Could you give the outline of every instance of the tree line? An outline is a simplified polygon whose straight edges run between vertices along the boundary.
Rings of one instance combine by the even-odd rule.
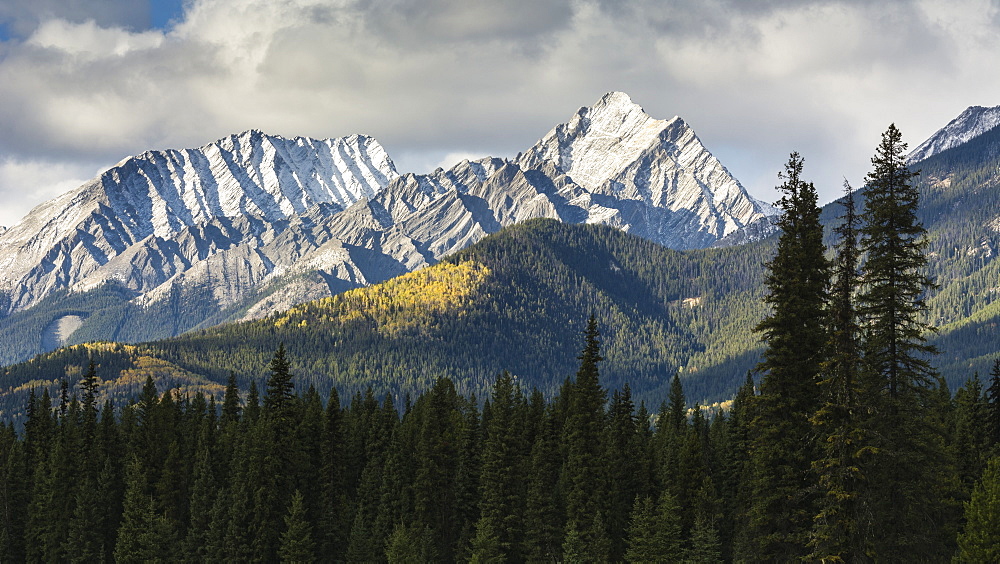
[[[46,391],[33,398],[23,436],[7,425],[0,434],[0,554],[5,561],[139,562],[144,561],[331,561],[404,562],[421,561],[756,562],[779,546],[797,547],[811,561],[818,547],[849,540],[858,526],[836,521],[839,515],[859,515],[860,496],[823,494],[840,476],[826,460],[798,483],[770,478],[761,460],[777,451],[761,452],[766,395],[749,377],[728,412],[712,414],[698,406],[688,407],[680,380],[673,378],[669,399],[652,415],[644,404],[634,405],[628,385],[610,393],[599,383],[600,346],[596,324],[590,322],[576,377],[565,381],[558,395],[548,401],[537,389],[526,393],[512,375],[500,374],[489,398],[462,397],[447,378],[397,411],[392,398],[358,393],[343,406],[335,392],[325,405],[313,387],[296,395],[283,347],[275,353],[263,396],[254,388],[241,399],[233,378],[219,407],[212,397],[159,394],[150,378],[140,397],[119,409],[95,401],[96,368],[84,376],[79,397],[66,388],[54,399]],[[946,432],[943,452],[950,466],[936,523],[934,552],[872,552],[860,558],[842,552],[843,560],[898,560],[918,553],[941,562],[961,548],[968,562],[982,562],[1000,542],[996,503],[1000,480],[1000,446],[1000,360],[985,387],[976,376],[951,399],[944,395],[937,416]],[[772,466],[787,476],[795,458],[791,450],[788,461]],[[786,511],[779,500],[803,504],[808,510]],[[799,535],[791,525],[798,515],[804,524]]]

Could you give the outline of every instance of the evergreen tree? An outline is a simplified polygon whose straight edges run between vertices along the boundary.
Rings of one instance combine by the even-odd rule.
[[[982,386],[977,372],[956,392],[953,402],[955,406],[952,439],[951,443],[952,451],[951,455],[956,462],[959,478],[965,492],[970,492],[981,476],[989,457],[988,433],[987,426],[983,424],[988,420],[986,405],[984,401]]]
[[[260,404],[259,393],[256,381],[251,380],[247,396],[246,404],[243,411],[243,421],[247,424],[254,424],[260,418]]]
[[[239,393],[237,385],[235,373],[230,371],[225,390],[222,409],[222,420],[223,424],[238,421],[240,413],[240,404]]]
[[[296,490],[292,498],[287,514],[284,518],[285,530],[281,536],[281,542],[278,554],[282,562],[295,563],[310,563],[316,561],[315,546],[313,539],[312,528],[307,519],[304,498],[301,492]]]
[[[58,410],[60,418],[65,418],[67,415],[70,401],[69,386],[68,382],[64,379],[60,379],[60,395],[59,393],[60,401]]]
[[[676,373],[671,383],[668,401],[662,404],[657,419],[657,427],[654,435],[656,476],[659,485],[670,490],[675,497],[686,497],[686,492],[682,491],[679,474],[682,463],[681,458],[688,434],[688,422],[686,398],[678,375]]]
[[[965,504],[965,517],[966,523],[964,529],[958,537],[959,550],[956,561],[964,563],[1000,562],[1000,457],[993,457],[988,464],[980,481],[973,491],[971,500]]]
[[[830,304],[830,334],[827,359],[822,368],[822,378],[820,382],[821,406],[812,419],[820,445],[819,457],[813,464],[821,494],[810,543],[812,550],[811,557],[819,560],[840,559],[854,561],[864,558],[871,550],[866,513],[862,505],[864,481],[860,468],[872,451],[861,418],[865,400],[860,378],[862,364],[860,334],[855,302],[859,275],[858,222],[852,189],[845,180],[844,214],[841,223],[835,230],[838,239]]]
[[[567,407],[563,441],[566,454],[562,480],[566,489],[566,510],[567,526],[564,547],[569,546],[575,555],[580,547],[581,553],[597,561],[607,560],[611,555],[602,551],[607,544],[607,532],[597,518],[604,509],[606,490],[603,443],[605,391],[600,384],[597,363],[601,360],[599,334],[595,318],[590,316],[585,334],[585,346],[580,357],[581,362]]]
[[[364,451],[363,468],[360,473],[355,499],[355,509],[346,552],[348,561],[376,561],[381,559],[385,549],[385,537],[379,535],[376,526],[380,511],[384,507],[382,503],[383,477],[392,437],[398,425],[398,416],[388,396],[383,408],[379,408],[372,392],[368,390],[363,400],[355,401],[351,409],[355,427],[352,433],[358,440],[360,450]]]
[[[911,181],[915,174],[905,167],[905,145],[897,128],[890,124],[872,160],[873,168],[866,179],[861,248],[868,256],[862,270],[862,289],[858,296],[858,311],[864,330],[864,354],[863,389],[866,400],[866,432],[870,434],[873,456],[861,469],[869,489],[863,502],[873,523],[861,527],[873,546],[876,558],[895,561],[917,553],[928,559],[946,559],[956,519],[949,499],[954,489],[948,478],[955,475],[944,450],[945,431],[935,414],[946,408],[937,392],[940,381],[927,356],[935,351],[926,342],[926,333],[932,328],[923,320],[926,307],[923,293],[934,285],[925,273],[927,234],[916,216],[920,196]]]
[[[728,432],[728,448],[724,451],[723,466],[720,473],[720,487],[723,498],[730,500],[730,509],[724,516],[720,526],[720,532],[723,548],[723,553],[729,560],[734,555],[752,554],[751,541],[747,534],[748,510],[750,504],[751,477],[749,469],[750,422],[753,418],[752,406],[755,399],[755,385],[752,374],[748,372],[744,383],[739,389],[734,399],[727,422]]]
[[[608,517],[608,533],[611,544],[611,560],[620,562],[625,552],[625,536],[634,500],[638,494],[642,457],[637,448],[636,436],[638,431],[630,387],[626,383],[621,391],[614,391],[609,409],[607,441],[607,460],[605,464],[608,472],[608,501],[606,505]]]
[[[376,541],[381,541],[391,535],[396,525],[404,522],[415,526],[412,531],[414,538],[419,538],[423,524],[415,521],[410,478],[413,474],[413,469],[415,465],[413,445],[408,428],[401,425],[393,428],[386,452],[382,472],[382,480],[380,492],[380,501],[375,515],[374,526],[371,535]],[[404,421],[409,423],[409,417]]]
[[[686,400],[678,373],[675,373],[671,383],[669,395],[669,419],[667,423],[668,429],[678,433],[685,425],[687,421],[687,411]]]
[[[722,549],[718,526],[721,514],[721,505],[711,477],[707,475],[695,494],[692,510],[694,517],[688,545],[683,552],[685,564],[713,564],[722,562]]]
[[[323,462],[323,437],[326,421],[322,401],[314,386],[310,385],[304,398],[296,401],[299,414],[293,442],[289,451],[287,472],[292,492],[298,490],[303,492],[321,494],[321,477]],[[321,495],[309,495],[304,498],[308,522],[312,525],[320,522],[323,500]]]
[[[768,560],[791,560],[804,557],[815,508],[815,498],[810,487],[814,480],[811,467],[817,455],[809,420],[819,407],[818,382],[827,342],[826,307],[829,272],[815,187],[801,179],[803,160],[797,153],[792,153],[781,177],[785,182],[777,188],[784,194],[777,206],[784,212],[778,224],[781,230],[776,256],[768,263],[766,302],[772,311],[758,326],[766,347],[758,368],[763,374],[760,393],[755,402],[756,416],[752,422],[751,462],[753,471],[749,537],[753,539],[755,557]]]
[[[472,556],[469,552],[475,533],[475,525],[479,518],[480,479],[482,464],[482,432],[476,399],[473,395],[463,405],[463,420],[461,441],[459,445],[459,458],[455,485],[457,514],[456,519],[456,526],[458,533],[456,560],[465,560]],[[523,481],[529,481],[522,476]]]
[[[96,366],[92,358],[89,362],[87,371],[81,379],[80,386],[83,391],[83,408],[86,416],[92,416],[95,422],[98,411],[97,400],[98,379],[96,372]]]
[[[291,419],[292,402],[294,394],[294,386],[289,362],[286,357],[285,348],[283,342],[276,351],[270,363],[270,375],[267,382],[266,394],[264,400],[264,407],[272,417],[284,421]]]
[[[709,476],[710,469],[707,464],[707,438],[705,418],[700,407],[697,403],[693,407],[693,417],[690,425],[685,425],[683,437],[679,437],[678,466],[674,475],[675,482],[672,491],[681,510],[682,531],[689,533],[693,525],[695,516],[695,505],[699,488]]]
[[[482,469],[480,479],[480,517],[476,527],[479,532],[476,537],[477,549],[473,552],[481,560],[499,557],[505,560],[519,560],[524,495],[521,490],[522,478],[524,472],[523,449],[519,443],[521,436],[519,432],[525,423],[521,417],[524,398],[509,373],[504,372],[497,378],[491,403],[491,415],[486,424],[482,456]],[[498,552],[492,552],[495,546]]]
[[[320,493],[324,502],[317,537],[321,560],[335,561],[344,560],[343,550],[346,546],[349,532],[348,486],[346,449],[346,426],[344,414],[341,408],[339,396],[336,389],[332,389],[326,408],[322,445],[322,461],[320,477]]]
[[[691,546],[684,550],[683,564],[719,564],[723,563],[719,536],[715,526],[707,516],[700,514],[696,516],[691,535]]]
[[[175,559],[173,555],[176,548],[176,539],[174,530],[167,520],[156,513],[152,496],[147,492],[148,486],[140,462],[134,457],[129,464],[127,475],[127,487],[122,522],[114,552],[114,561],[123,563],[154,562],[169,562]]]
[[[186,558],[190,561],[204,561],[209,555],[211,523],[218,490],[220,485],[216,476],[212,456],[212,435],[213,429],[209,421],[205,421],[200,432],[193,470],[190,503],[190,522],[184,544]]]
[[[640,402],[639,408],[635,415],[636,431],[633,437],[633,444],[631,451],[636,458],[634,465],[636,473],[634,477],[635,496],[641,497],[653,495],[656,479],[656,472],[654,454],[654,433],[651,422],[652,417],[644,402]]]
[[[397,524],[386,540],[385,553],[385,560],[390,564],[418,564],[438,561],[434,547],[433,534],[429,528],[421,528],[415,524],[409,525]]]
[[[12,426],[0,426],[0,561],[19,562],[26,558],[24,542],[25,522],[24,516],[27,512],[28,498],[28,468],[26,464],[25,445],[20,442]]]
[[[415,516],[418,522],[429,529],[435,538],[435,552],[442,559],[451,560],[456,549],[457,533],[454,529],[455,520],[458,515],[454,485],[458,470],[458,446],[460,441],[462,416],[454,383],[448,378],[437,379],[431,390],[419,399],[412,413],[416,431],[413,489]]]
[[[680,509],[673,495],[665,489],[656,503],[650,497],[635,500],[628,536],[628,548],[624,558],[629,562],[680,562],[682,557],[681,544],[681,526]]]
[[[546,411],[541,428],[532,448],[528,476],[527,495],[525,513],[525,556],[528,561],[534,562],[558,560],[562,553],[564,517],[560,509],[560,491],[558,487],[560,470],[559,444],[555,408],[550,404]]]

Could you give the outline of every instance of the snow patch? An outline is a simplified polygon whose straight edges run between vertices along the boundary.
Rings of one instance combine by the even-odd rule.
[[[917,147],[908,155],[906,160],[907,164],[912,164],[926,159],[934,155],[967,142],[1000,125],[1000,106],[991,107],[971,106]]]
[[[42,336],[42,346],[44,351],[50,351],[65,345],[74,332],[82,326],[84,318],[79,315],[71,314],[61,316],[48,324],[43,331]]]

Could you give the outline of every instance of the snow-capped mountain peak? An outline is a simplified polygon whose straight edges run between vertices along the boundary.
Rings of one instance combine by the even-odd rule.
[[[592,106],[580,108],[568,122],[555,127],[522,157],[522,163],[538,161],[550,161],[573,178],[575,182],[588,189],[596,189],[618,174],[637,159],[644,151],[657,144],[660,133],[674,120],[657,120],[651,117],[624,92],[609,92]]]
[[[325,140],[271,136],[257,130],[248,130],[195,149],[149,151],[123,160],[75,190],[34,208],[24,219],[0,235],[0,269],[4,274],[0,291],[7,290],[12,307],[23,308],[38,301],[53,289],[72,287],[134,245],[150,237],[168,240],[190,227],[221,218],[257,217],[269,222],[281,221],[323,203],[343,210],[363,197],[372,197],[399,175],[382,146],[375,139],[360,135]]]
[[[146,339],[174,334],[213,321],[261,316],[318,297],[373,283],[438,261],[499,229],[538,216],[574,223],[603,223],[681,250],[767,235],[772,208],[753,199],[680,117],[662,120],[651,117],[625,93],[609,92],[593,105],[582,108],[515,159],[490,158],[464,161],[448,170],[400,175],[379,143],[361,134],[338,139],[291,138],[269,135],[256,129],[236,133],[196,149],[150,151],[125,159],[79,188],[34,208],[20,223],[0,234],[0,317],[28,310],[43,299],[63,291],[77,293],[110,286],[123,303],[106,307],[127,309],[137,318],[124,325],[102,326],[125,309],[108,317],[94,315],[81,331],[92,338]],[[146,324],[145,316],[166,315],[174,325]],[[182,302],[198,310],[172,309]]]
[[[931,156],[962,144],[1000,125],[1000,106],[991,107],[971,106],[917,147],[907,156],[907,163],[912,164],[926,159]]]
[[[625,93],[611,91],[592,106],[580,108],[569,121],[554,128],[517,160],[522,168],[535,168],[546,162],[552,163],[588,191],[642,203],[676,212],[675,224],[669,229],[675,234],[663,237],[665,244],[679,248],[705,245],[759,220],[773,212],[773,207],[760,205],[707,149],[691,128],[679,117],[663,120],[652,118]]]

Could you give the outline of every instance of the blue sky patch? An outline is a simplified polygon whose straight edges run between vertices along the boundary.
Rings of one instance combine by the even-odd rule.
[[[171,20],[179,21],[183,13],[183,4],[184,0],[151,0],[150,5],[151,28],[166,30],[172,27]]]

